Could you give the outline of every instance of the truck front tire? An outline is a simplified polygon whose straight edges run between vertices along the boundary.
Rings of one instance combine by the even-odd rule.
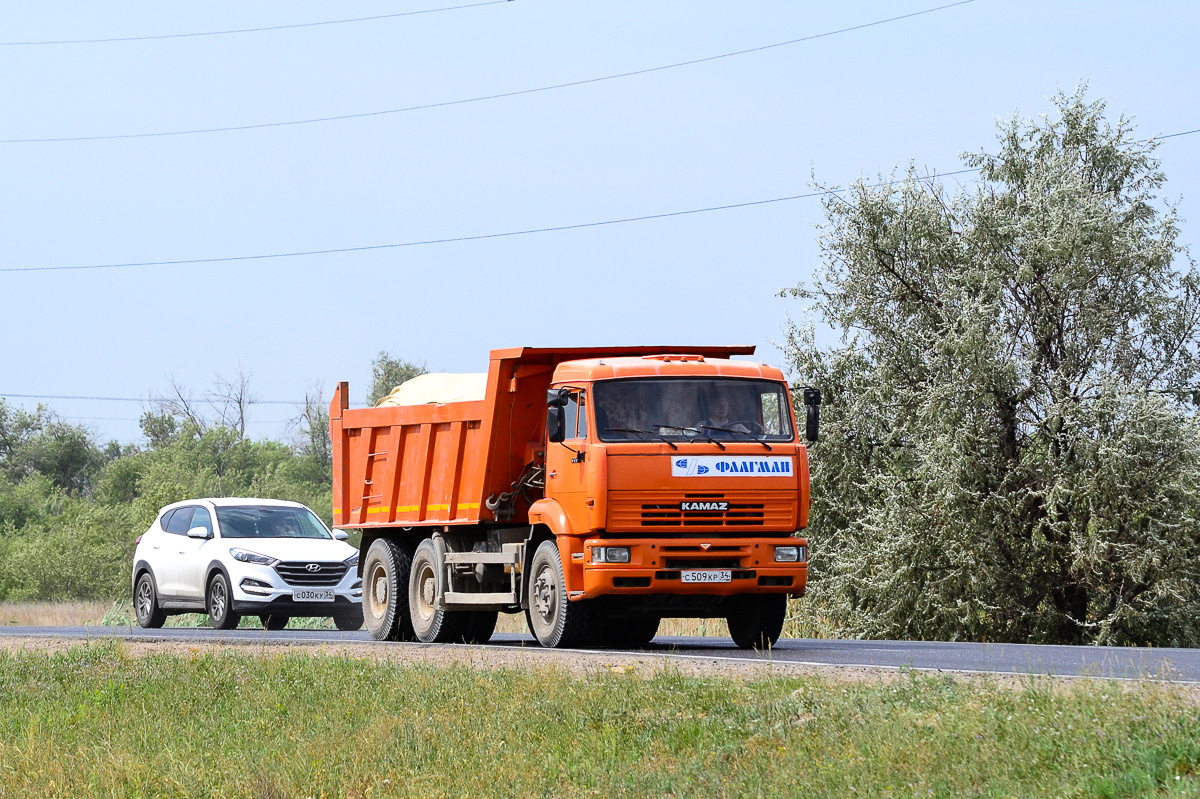
[[[590,644],[593,638],[594,618],[593,608],[586,601],[570,602],[565,587],[565,578],[557,543],[552,540],[542,542],[535,552],[526,589],[528,598],[527,621],[531,632],[544,647],[561,648]]]
[[[787,598],[785,594],[737,596],[727,620],[730,635],[737,646],[743,649],[752,649],[765,650],[774,646],[781,634],[787,610]]]
[[[408,585],[412,562],[412,554],[391,540],[380,538],[370,545],[363,568],[364,586],[362,606],[365,625],[374,639],[380,641],[415,641],[408,605]]]

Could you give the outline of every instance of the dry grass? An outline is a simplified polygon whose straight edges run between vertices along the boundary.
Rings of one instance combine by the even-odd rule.
[[[0,603],[0,624],[7,625],[34,626],[71,626],[98,625],[111,605],[108,601],[77,601],[73,602],[36,602]]]

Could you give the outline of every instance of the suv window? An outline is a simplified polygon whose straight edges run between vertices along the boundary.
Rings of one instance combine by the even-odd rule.
[[[183,507],[175,510],[168,522],[166,529],[167,532],[180,535],[186,535],[188,529],[194,512],[197,509],[193,507]]]
[[[171,517],[174,513],[176,509],[172,509],[165,512],[162,516],[159,523],[162,530],[166,531],[169,521]]]
[[[213,531],[211,515],[207,509],[203,507],[196,507],[194,514],[188,528],[201,527],[205,528],[210,536],[213,536]]]

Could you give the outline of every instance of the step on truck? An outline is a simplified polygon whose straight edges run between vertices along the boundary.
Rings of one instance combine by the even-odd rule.
[[[662,618],[725,618],[734,643],[744,648],[772,646],[782,631],[789,596],[804,596],[807,576],[808,462],[786,380],[780,369],[731,356],[752,356],[755,347],[512,348],[492,351],[487,375],[426,375],[406,382],[377,407],[350,409],[348,383],[339,383],[330,407],[335,527],[362,529],[359,563],[365,624],[376,640],[479,643],[492,637],[499,613],[525,613],[529,629],[544,647],[641,645],[654,638]],[[805,437],[816,439],[820,398],[817,389],[803,389]]]

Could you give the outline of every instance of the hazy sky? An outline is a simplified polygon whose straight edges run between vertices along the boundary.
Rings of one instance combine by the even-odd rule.
[[[1089,79],[1092,94],[1135,116],[1145,136],[1200,128],[1195,32],[1200,29],[1200,5],[1180,2],[976,2],[931,14],[749,54],[603,82],[474,103],[339,121],[195,135],[0,145],[0,268],[41,267],[207,258],[376,245],[576,224],[787,196],[811,191],[811,177],[834,184],[906,166],[954,171],[961,150],[993,149],[996,118],[1045,112],[1056,89]],[[243,367],[260,399],[295,400],[313,383],[349,380],[357,400],[365,396],[371,361],[380,348],[444,371],[482,371],[492,347],[662,343],[753,343],[768,362],[782,360],[773,345],[797,303],[775,293],[808,277],[816,264],[817,200],[804,199],[741,209],[543,234],[371,251],[243,262],[0,274],[0,394],[150,397],[177,380],[198,394]],[[513,2],[398,18],[230,35],[103,43],[0,47],[0,140],[96,136],[246,125],[376,111],[514,91],[632,71],[795,39],[938,6],[937,0],[893,2]],[[9,42],[144,36],[292,24],[457,5],[471,0],[338,3],[293,2],[107,3],[9,0],[0,6],[0,41]],[[1191,243],[1200,178],[1200,134],[1168,140],[1159,151]],[[58,412],[122,442],[138,440],[137,403],[46,400]],[[282,436],[293,409],[258,405],[249,431],[256,436]]]

